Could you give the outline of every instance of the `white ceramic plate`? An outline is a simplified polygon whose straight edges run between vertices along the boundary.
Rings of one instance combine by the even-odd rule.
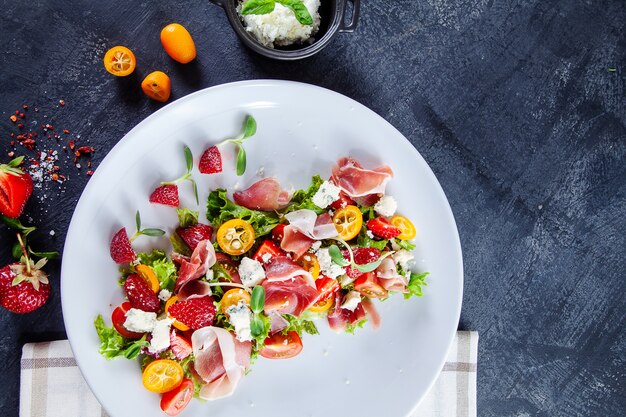
[[[199,185],[202,217],[208,191],[220,187],[246,187],[257,179],[257,169],[264,167],[265,176],[276,175],[285,186],[307,187],[313,174],[328,176],[336,158],[350,154],[370,168],[386,162],[396,172],[386,191],[397,199],[400,212],[414,221],[418,230],[415,270],[431,272],[424,296],[406,301],[399,295],[378,305],[384,323],[377,332],[367,326],[355,335],[333,334],[324,322],[319,324],[321,336],[304,335],[304,351],[293,359],[281,361],[259,359],[232,397],[209,403],[194,400],[181,415],[223,417],[250,415],[258,417],[283,417],[408,416],[438,376],[457,327],[462,299],[462,260],[459,238],[451,210],[440,185],[422,157],[398,131],[371,110],[344,96],[315,86],[283,81],[251,81],[218,86],[184,97],[147,118],[125,136],[104,159],[81,196],[70,225],[62,262],[62,301],[66,330],[79,366],[88,384],[111,417],[160,416],[159,396],[143,389],[138,364],[122,359],[107,361],[98,354],[99,342],[92,322],[98,313],[109,323],[111,311],[123,300],[123,292],[117,284],[117,267],[109,256],[109,240],[122,225],[132,234],[135,210],[140,209],[144,226],[173,230],[177,222],[174,209],[148,203],[149,194],[161,180],[177,178],[184,172],[183,144],[189,145],[197,159],[208,145],[239,134],[246,113],[252,114],[258,122],[257,135],[247,142],[248,168],[243,178],[234,176],[234,149],[224,147],[224,173],[211,176],[194,173]],[[166,238],[141,237],[134,242],[136,251],[168,246]],[[189,182],[181,185],[181,205],[196,209]]]

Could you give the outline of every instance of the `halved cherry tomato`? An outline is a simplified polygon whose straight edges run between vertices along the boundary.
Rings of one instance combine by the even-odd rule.
[[[341,287],[339,283],[336,279],[331,278],[321,275],[315,282],[317,290],[320,294],[316,300],[316,303],[327,299],[332,297],[339,291]]]
[[[158,280],[152,268],[146,265],[140,264],[135,267],[136,270],[139,276],[143,278],[150,286],[154,293],[158,293],[160,289],[160,285]]]
[[[182,382],[184,373],[180,364],[172,360],[162,359],[157,359],[149,364],[145,369],[142,376],[142,381],[145,388],[151,392],[164,393],[172,390],[179,386]]]
[[[230,276],[232,282],[237,283],[241,283],[240,276],[238,270],[238,263],[229,256],[220,252],[216,252],[216,263],[220,265]],[[224,282],[228,280],[220,278],[220,282]]]
[[[194,385],[192,380],[184,378],[180,385],[176,388],[163,394],[160,403],[161,408],[168,416],[176,416],[184,409],[193,397],[194,391]]]
[[[265,344],[264,348],[259,351],[259,354],[264,357],[270,359],[286,359],[291,358],[297,355],[302,351],[303,347],[301,339],[297,332],[291,331],[286,334],[276,333],[266,338],[264,344]]]
[[[246,221],[239,219],[232,219],[221,225],[217,232],[217,240],[218,244],[223,251],[231,255],[240,255],[245,253],[253,246],[255,238],[255,232],[251,225]]]
[[[104,65],[106,70],[113,75],[121,77],[126,76],[132,73],[136,66],[136,59],[131,50],[123,46],[115,46],[108,50],[104,57]]]
[[[160,35],[161,42],[166,52],[171,58],[180,63],[185,64],[196,58],[196,48],[193,40],[190,34],[185,27],[177,23],[172,23],[163,28]]]
[[[339,195],[339,199],[334,202],[329,207],[335,210],[339,209],[348,205],[355,205],[355,202],[346,194],[342,191],[340,191]]]
[[[154,71],[146,76],[142,82],[141,86],[144,93],[151,99],[161,102],[165,102],[169,100],[171,89],[171,82],[169,77],[164,72],[158,71]]]
[[[313,277],[313,279],[317,280],[320,274],[320,267],[319,262],[316,255],[311,253],[305,253],[299,260],[300,265],[307,271],[311,273]]]
[[[257,250],[253,257],[253,259],[264,264],[268,263],[271,257],[280,256],[284,256],[285,252],[280,249],[275,243],[270,240],[265,240]],[[264,255],[269,255],[268,262],[263,259]]]
[[[115,329],[124,337],[133,339],[142,337],[144,333],[132,332],[123,327],[126,320],[126,312],[130,310],[132,307],[129,302],[124,302],[113,311],[111,317],[112,323]]]
[[[280,247],[284,234],[284,230],[287,225],[285,224],[277,224],[272,231],[272,238]]]
[[[187,325],[177,320],[169,315],[168,312],[170,308],[174,303],[178,301],[178,295],[174,295],[170,297],[166,303],[165,308],[165,312],[169,318],[175,320],[172,324],[173,326],[182,331],[186,331],[190,329]]]
[[[348,241],[356,237],[359,233],[361,229],[363,221],[361,211],[355,205],[348,205],[337,210],[333,216],[333,222],[341,239]]]
[[[330,297],[316,303],[308,309],[310,311],[316,313],[321,313],[329,310],[332,306],[334,302],[334,297]]]
[[[390,223],[401,230],[401,234],[397,236],[398,239],[405,240],[410,240],[416,238],[416,229],[413,223],[407,218],[399,215],[395,215],[390,219]]]
[[[380,284],[378,280],[373,272],[368,272],[370,273],[365,273],[355,280],[354,285],[354,289],[360,293],[364,296],[370,298],[384,298],[388,296],[387,290],[383,288]]]
[[[228,316],[227,309],[232,306],[238,304],[241,300],[245,300],[245,301],[249,306],[251,297],[249,293],[245,290],[240,288],[233,288],[235,289],[228,290],[223,296],[221,300],[221,305],[220,305],[222,313]]]

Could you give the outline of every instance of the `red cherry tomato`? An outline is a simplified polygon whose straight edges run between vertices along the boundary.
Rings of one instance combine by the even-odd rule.
[[[287,225],[285,224],[277,224],[272,231],[272,239],[276,242],[279,247],[281,243],[284,235],[284,230]]]
[[[370,298],[384,298],[388,296],[388,292],[380,285],[379,280],[374,276],[376,275],[372,272],[362,274],[354,283],[354,289],[360,293],[364,296]]]
[[[226,270],[231,277],[233,282],[237,283],[241,283],[240,276],[238,272],[238,263],[229,256],[220,252],[216,252],[216,261],[220,266]]]
[[[127,311],[132,308],[129,302],[124,302],[113,311],[111,318],[114,327],[123,337],[130,338],[141,338],[143,335],[143,333],[132,332],[128,330],[124,327],[124,323],[126,319],[125,315]]]
[[[192,398],[194,393],[194,385],[191,379],[183,379],[182,383],[178,387],[171,391],[164,393],[162,396],[160,404],[162,410],[169,416],[176,416],[185,408]]]
[[[260,355],[269,359],[286,359],[291,358],[299,354],[303,348],[302,342],[297,332],[291,331],[286,334],[277,333],[266,338],[265,343],[265,347],[259,351]]]
[[[340,285],[337,280],[321,275],[315,282],[317,290],[320,294],[315,303],[320,302],[329,298],[340,290]]]
[[[285,252],[280,249],[275,243],[270,240],[265,240],[257,250],[253,257],[253,259],[264,264],[268,262],[263,260],[263,255],[270,255],[270,259],[276,256],[284,256]]]

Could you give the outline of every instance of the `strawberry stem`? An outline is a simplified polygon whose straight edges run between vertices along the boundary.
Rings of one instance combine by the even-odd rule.
[[[28,252],[27,251],[20,233],[17,233],[17,238],[21,248],[23,255],[25,257],[27,272],[29,275],[31,271],[30,263],[30,260],[28,256]]]

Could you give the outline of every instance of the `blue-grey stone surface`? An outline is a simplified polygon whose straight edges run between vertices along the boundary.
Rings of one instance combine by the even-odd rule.
[[[8,160],[10,133],[17,129],[8,116],[25,102],[30,105],[26,128],[49,122],[95,148],[94,167],[126,132],[162,105],[144,98],[138,83],[149,72],[162,69],[172,75],[173,100],[202,88],[233,81],[266,78],[298,80],[326,87],[353,98],[381,114],[407,136],[429,163],[442,184],[456,216],[464,252],[465,292],[460,328],[479,331],[478,408],[479,416],[626,416],[626,34],[626,3],[622,0],[502,0],[365,0],[357,33],[339,34],[330,46],[312,59],[294,63],[275,62],[246,51],[231,29],[222,10],[205,0],[96,1],[76,0],[2,1],[0,10],[0,161]],[[54,293],[46,307],[22,317],[1,310],[0,362],[3,372],[0,408],[2,416],[18,416],[20,350],[23,343],[64,338],[57,262],[50,265]],[[63,157],[60,165],[72,178],[61,187],[47,182],[27,206],[27,214],[40,229],[32,246],[61,249],[74,206],[88,179],[85,166],[79,171]],[[184,24],[194,36],[198,50],[198,61],[186,66],[175,64],[160,47],[159,29],[174,21]],[[133,76],[117,80],[102,69],[103,52],[118,43],[133,49],[140,65]],[[0,225],[0,262],[9,263],[12,234]]]

